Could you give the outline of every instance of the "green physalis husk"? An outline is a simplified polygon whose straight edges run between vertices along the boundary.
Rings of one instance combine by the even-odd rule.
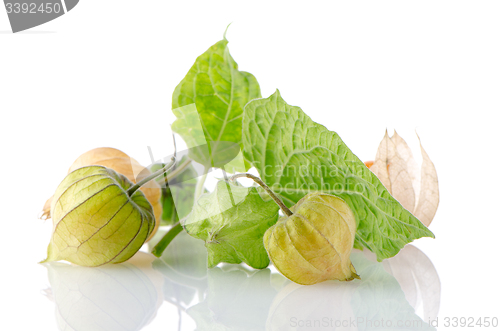
[[[101,166],[90,166],[80,168],[68,174],[58,187],[53,198],[51,208],[53,224],[53,234],[48,248],[47,259],[42,262],[64,260],[83,266],[98,266],[109,263],[118,263],[126,261],[134,255],[144,243],[155,226],[155,220],[152,206],[140,190],[129,190],[134,184],[125,177],[111,169]]]
[[[265,247],[273,264],[285,276],[298,284],[309,285],[328,280],[337,280],[346,281],[359,278],[350,260],[350,255],[354,242],[356,227],[355,217],[346,202],[340,198],[332,195],[315,192],[307,195],[300,200],[290,210],[293,214],[280,218],[277,223],[266,231],[264,238]]]

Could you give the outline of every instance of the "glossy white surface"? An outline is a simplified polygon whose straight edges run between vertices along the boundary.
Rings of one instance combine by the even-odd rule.
[[[140,2],[109,0],[97,2],[83,1],[66,16],[20,35],[0,33],[0,92],[2,161],[0,165],[3,185],[1,193],[2,221],[2,297],[4,302],[0,330],[97,330],[174,330],[214,329],[245,330],[293,330],[293,324],[326,318],[341,321],[359,317],[374,320],[411,320],[439,318],[439,330],[459,329],[445,326],[445,318],[499,317],[497,256],[500,222],[498,209],[500,197],[498,118],[500,81],[499,2],[433,1],[403,2],[399,1],[313,2],[156,1]],[[231,53],[242,69],[255,74],[266,97],[278,87],[287,103],[300,106],[312,119],[337,132],[356,155],[365,161],[373,158],[386,128],[395,129],[412,147],[418,159],[416,129],[440,176],[441,203],[431,228],[437,238],[417,240],[394,259],[380,264],[359,252],[352,256],[363,280],[340,284],[334,282],[308,287],[292,285],[270,269],[257,271],[241,266],[223,266],[207,271],[200,253],[180,249],[161,260],[148,261],[147,257],[112,268],[90,269],[55,263],[44,266],[36,263],[44,259],[52,225],[36,218],[75,158],[91,148],[106,146],[118,147],[146,165],[150,162],[147,146],[151,146],[156,159],[172,153],[169,126],[174,119],[170,109],[171,93],[199,54],[221,38],[226,25],[232,21],[228,36]],[[306,328],[310,330],[357,330],[352,326]],[[9,30],[6,14],[0,9],[0,31]],[[358,330],[377,329],[364,326]]]
[[[46,264],[50,286],[43,292],[55,305],[55,319],[60,330],[138,330],[149,324],[146,330],[158,325],[154,319],[157,314],[166,312],[158,310],[165,306],[172,319],[168,325],[169,329],[189,330],[194,322],[199,330],[226,328],[232,330],[278,330],[322,328],[353,330],[389,326],[405,329],[432,330],[427,321],[435,321],[438,316],[441,296],[441,286],[438,274],[431,261],[418,249],[410,245],[393,258],[378,264],[371,253],[357,251],[352,254],[352,260],[362,279],[344,283],[332,281],[312,286],[300,286],[269,270],[252,270],[241,265],[225,265],[207,270],[205,249],[200,242],[183,233],[175,239],[161,260],[145,253],[140,253],[127,263],[99,268],[88,268],[53,262]],[[179,314],[171,314],[175,309]]]

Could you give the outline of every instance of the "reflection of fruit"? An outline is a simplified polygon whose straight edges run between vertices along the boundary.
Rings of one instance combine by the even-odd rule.
[[[353,312],[350,303],[354,289],[358,286],[356,282],[346,282],[333,284],[328,282],[309,286],[303,286],[293,283],[288,283],[274,298],[267,317],[265,330],[269,331],[288,330],[311,330],[322,329],[316,324],[306,324],[307,322],[316,321],[322,321],[322,325],[325,330],[351,330],[348,324],[340,325],[334,325],[338,321],[344,321],[357,320]]]
[[[133,265],[138,268],[145,274],[155,287],[157,295],[156,306],[156,312],[163,302],[163,275],[159,272],[153,268],[153,262],[157,260],[155,256],[149,253],[139,251],[130,259],[126,263]],[[156,315],[152,315],[147,323],[152,321]]]
[[[117,149],[111,148],[96,148],[84,153],[77,158],[67,172],[69,173],[81,167],[92,165],[101,165],[112,169],[128,178],[131,182],[136,183],[136,181],[148,176],[152,173],[146,168],[140,165],[138,161],[130,157],[125,153]],[[148,238],[147,241],[151,239],[158,229],[161,220],[162,208],[160,199],[161,195],[160,186],[154,181],[150,181],[140,189],[145,195],[148,200],[152,205],[156,222],[154,230]],[[51,197],[44,205],[42,217],[46,218],[50,218],[50,213]]]
[[[94,268],[89,268],[55,262],[44,264],[47,268],[51,288],[45,292],[51,293],[56,306],[56,319],[60,330],[79,330],[106,331],[139,330],[152,321],[163,302],[162,275],[153,269],[151,263],[156,259],[152,255],[139,251],[135,256],[125,263]]]
[[[383,262],[377,262],[375,254],[367,251],[352,250],[351,259],[357,270],[361,276],[361,280],[350,282],[326,282],[312,286],[302,286],[291,283],[284,287],[275,297],[268,316],[265,330],[271,331],[278,330],[302,329],[355,330],[417,330],[435,331],[435,329],[427,324],[428,319],[418,315],[405,297],[404,286],[399,280],[386,271],[385,265],[388,260],[395,266],[400,262],[393,258],[387,259]],[[417,263],[414,267],[419,267],[422,275],[435,272],[432,266]],[[434,280],[430,278],[426,279],[422,278],[419,286],[423,289],[428,286],[432,287]],[[408,256],[409,251],[405,248],[399,252],[405,260],[414,257],[413,253]]]

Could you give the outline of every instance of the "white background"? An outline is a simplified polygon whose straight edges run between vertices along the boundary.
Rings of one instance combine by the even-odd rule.
[[[441,203],[431,228],[437,239],[421,239],[415,243],[432,261],[438,272],[442,288],[440,316],[499,316],[498,251],[500,184],[498,169],[500,161],[497,113],[500,108],[500,3],[496,1],[303,1],[299,2],[219,1],[91,1],[85,0],[63,17],[23,33],[11,34],[6,12],[0,8],[0,92],[2,161],[0,165],[2,177],[1,209],[2,297],[9,308],[3,310],[0,328],[12,330],[55,330],[54,305],[39,292],[48,286],[46,270],[36,263],[44,258],[52,224],[36,219],[46,199],[50,197],[75,158],[91,148],[107,146],[121,149],[144,164],[149,164],[148,145],[158,158],[172,152],[169,124],[175,119],[170,109],[172,92],[198,56],[221,38],[227,25],[232,22],[227,34],[230,51],[242,70],[249,71],[257,77],[265,98],[279,88],[287,103],[299,106],[314,120],[337,132],[356,155],[363,160],[373,159],[384,131],[396,129],[418,155],[417,131],[424,147],[436,166],[440,183]],[[146,330],[167,329],[168,317],[160,314]]]

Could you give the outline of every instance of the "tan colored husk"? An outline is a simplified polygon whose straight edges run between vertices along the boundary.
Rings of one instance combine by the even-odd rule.
[[[421,145],[422,163],[421,167],[418,166],[407,143],[395,132],[391,138],[386,130],[386,132],[379,146],[375,160],[364,163],[379,179],[393,197],[397,199],[405,209],[409,211],[422,222],[425,226],[429,227],[436,213],[439,203],[439,188],[437,175],[435,167],[433,163]]]
[[[114,148],[104,147],[90,150],[84,153],[77,158],[67,172],[70,173],[75,170],[82,167],[92,165],[101,165],[112,169],[125,176],[134,183],[139,180],[151,174],[148,169],[140,165],[138,161],[130,157],[126,153]],[[162,208],[160,199],[161,195],[161,190],[159,185],[153,180],[148,183],[140,189],[145,195],[153,208],[155,219],[155,227],[146,242],[152,238],[156,232],[159,226],[162,212]],[[41,218],[46,219],[50,219],[50,209],[52,198],[51,196],[46,202],[43,208]]]

